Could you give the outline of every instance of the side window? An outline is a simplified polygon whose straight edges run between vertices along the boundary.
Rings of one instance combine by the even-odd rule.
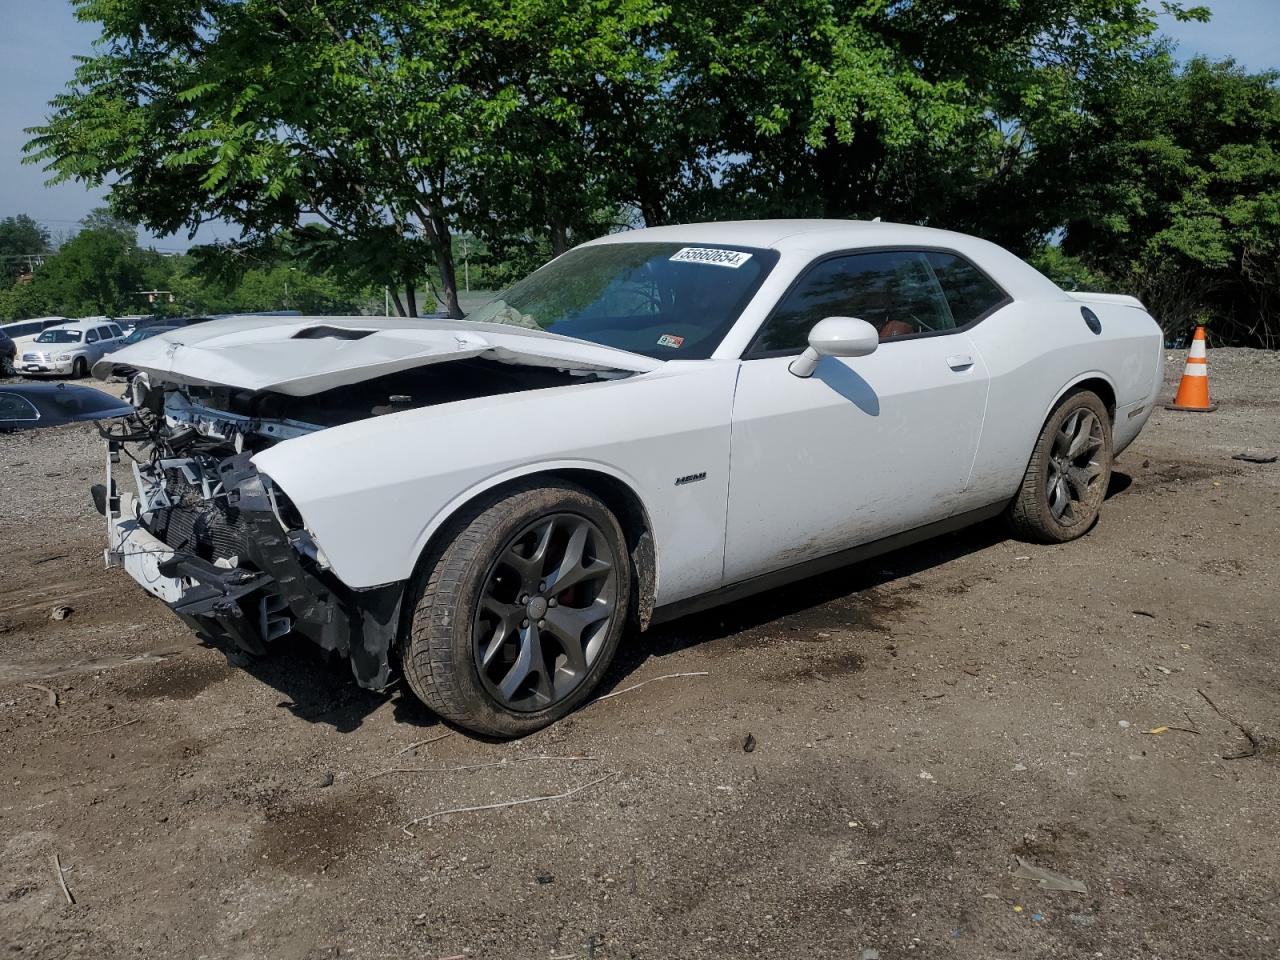
[[[107,340],[112,338],[112,333],[108,326],[97,327],[97,332],[100,338],[100,339]]]
[[[87,332],[85,339],[85,343],[96,343],[99,339],[97,331],[92,329]]]
[[[38,419],[38,414],[35,407],[25,398],[11,393],[0,393],[0,421],[34,421]]]
[[[956,326],[965,326],[979,319],[1009,300],[1008,295],[983,273],[967,261],[955,255],[941,252],[929,252],[926,256],[946,297]]]
[[[124,336],[123,330],[116,324],[109,325],[109,329],[113,338],[119,338]]]
[[[924,252],[886,251],[832,257],[811,267],[779,304],[755,342],[751,352],[802,351],[807,344],[809,332],[817,322],[829,316],[845,316],[861,318],[876,327],[882,340],[954,328],[955,322]]]

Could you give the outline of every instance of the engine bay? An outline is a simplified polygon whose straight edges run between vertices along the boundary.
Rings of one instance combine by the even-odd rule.
[[[170,454],[190,449],[231,455],[246,450],[257,451],[283,440],[352,422],[462,400],[596,381],[610,377],[609,373],[570,371],[541,366],[524,366],[476,358],[393,373],[307,396],[293,396],[265,391],[252,391],[220,386],[168,385],[152,386],[144,375],[130,384],[130,398],[135,407],[163,421],[167,431],[159,439]]]

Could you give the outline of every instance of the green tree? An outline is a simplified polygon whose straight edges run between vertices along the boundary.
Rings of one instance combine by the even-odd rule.
[[[581,221],[581,210],[596,208],[596,196],[578,199],[576,190],[591,178],[574,176],[584,145],[571,136],[582,116],[570,93],[591,78],[623,73],[649,57],[626,27],[653,17],[651,0],[526,0],[514,5],[496,0],[329,0],[179,0],[161,5],[124,0],[75,0],[78,18],[101,25],[99,52],[82,63],[47,124],[32,131],[29,158],[47,165],[57,179],[110,185],[113,210],[162,234],[193,228],[212,216],[239,223],[251,245],[274,230],[323,223],[330,233],[298,232],[299,249],[332,265],[335,258],[352,260],[351,272],[370,277],[366,264],[376,262],[380,281],[404,288],[406,312],[414,312],[412,288],[430,265],[438,275],[446,308],[458,314],[452,235],[458,229],[508,222],[517,228],[553,218],[562,233]],[[545,170],[542,157],[559,158]]]
[[[0,291],[0,321],[20,320],[49,315],[59,315],[50,302],[46,294],[38,285],[31,283],[14,283],[11,287]]]
[[[787,0],[734,6],[700,0],[270,0],[75,0],[78,17],[100,25],[101,41],[28,146],[28,160],[46,164],[56,178],[111,185],[112,208],[163,235],[219,217],[242,225],[246,251],[266,245],[283,229],[298,257],[347,286],[398,286],[401,312],[415,314],[414,287],[429,277],[449,312],[458,314],[454,240],[459,231],[485,239],[491,249],[560,250],[583,237],[618,225],[733,216],[872,216],[970,229],[1028,253],[1079,212],[1080,140],[1099,131],[1108,100],[1162,55],[1153,37],[1160,15],[1204,18],[1204,9],[1144,0],[911,0]]]
[[[11,283],[21,274],[32,269],[41,256],[52,252],[52,243],[48,232],[41,224],[24,214],[0,219],[0,280]]]
[[[1042,128],[1063,129],[1075,120],[1091,91],[1117,83],[1152,49],[1159,16],[1204,19],[1205,9],[1166,3],[1154,10],[1143,0],[1068,0],[958,4],[951,0],[828,2],[824,0],[779,0],[743,16],[741,8],[691,0],[671,22],[671,48],[680,51],[675,111],[717,167],[712,188],[696,177],[677,176],[663,192],[685,202],[673,214],[682,219],[703,215],[863,217],[942,225],[983,234],[1026,252],[1061,223],[1061,165],[1048,163],[1037,147],[1036,132]]]
[[[137,239],[137,224],[118,216],[108,207],[99,207],[94,209],[79,222],[82,230],[117,234],[126,239],[135,243]]]
[[[144,280],[143,259],[134,241],[114,231],[84,230],[65,244],[56,255],[48,259],[31,284],[34,294],[67,315],[113,315],[135,312],[142,302],[138,296]]]
[[[1181,68],[1165,56],[1147,61],[1135,82],[1090,110],[1096,119],[1089,136],[1074,152],[1085,174],[1079,183],[1076,210],[1067,220],[1063,248],[1140,295],[1168,329],[1182,331],[1202,316],[1212,316],[1217,341],[1280,346],[1280,126],[1280,72],[1250,73],[1231,61],[1215,63],[1197,58]]]

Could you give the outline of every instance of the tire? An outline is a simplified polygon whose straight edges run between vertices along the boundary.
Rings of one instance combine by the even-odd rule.
[[[1113,461],[1112,428],[1109,414],[1101,399],[1089,390],[1076,390],[1066,395],[1048,418],[1037,441],[1019,491],[1007,510],[1007,518],[1015,533],[1023,539],[1041,543],[1064,543],[1084,535],[1096,522],[1109,484]]]
[[[548,725],[580,706],[597,686],[614,655],[627,624],[633,585],[631,560],[619,521],[597,497],[569,482],[552,482],[511,487],[471,508],[442,532],[437,550],[425,560],[411,592],[412,615],[401,651],[401,667],[411,690],[440,717],[467,729],[495,737],[521,737]],[[567,589],[556,592],[557,581]]]
[[[84,357],[76,357],[74,361],[71,376],[72,379],[84,379],[87,375],[87,362]]]

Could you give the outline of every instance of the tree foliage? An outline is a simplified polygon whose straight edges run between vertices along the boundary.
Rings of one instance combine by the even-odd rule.
[[[358,260],[376,261],[382,280],[409,287],[432,265],[440,276],[447,309],[458,313],[451,235],[460,228],[552,220],[565,231],[597,206],[585,178],[575,178],[583,146],[559,134],[580,122],[580,106],[565,94],[587,76],[623,74],[649,54],[630,45],[631,25],[654,15],[649,0],[480,2],[253,0],[76,0],[78,17],[102,25],[101,52],[81,63],[70,90],[54,101],[55,115],[36,132],[31,155],[61,178],[100,184],[111,180],[114,209],[160,233],[194,228],[211,216],[238,222],[252,246],[276,228],[299,228],[295,240],[331,267],[338,256],[366,275]],[[328,226],[327,232],[304,229],[315,222]]]
[[[287,261],[346,290],[393,286],[402,313],[417,313],[414,291],[425,282],[456,315],[458,235],[483,240],[476,264],[495,278],[605,230],[707,218],[770,216],[880,217],[974,232],[1035,258],[1055,274],[1142,293],[1172,326],[1211,313],[1227,335],[1264,342],[1277,329],[1278,246],[1276,77],[1199,60],[1179,69],[1158,33],[1160,18],[1207,19],[1204,8],[1147,0],[792,0],[731,5],[693,0],[75,0],[78,16],[99,26],[102,38],[29,146],[29,157],[60,178],[110,185],[113,211],[160,233],[193,230],[210,217],[238,223],[244,236],[216,253],[243,279],[265,250],[287,249]]]
[[[34,292],[63,308],[67,315],[109,315],[135,312],[140,301],[138,295],[144,280],[140,254],[134,239],[109,230],[91,229],[82,231],[64,245],[38,272],[31,285]]]
[[[1088,175],[1081,179],[1075,210],[1065,221],[1064,249],[1143,297],[1170,329],[1184,329],[1192,322],[1211,318],[1220,341],[1280,346],[1280,77],[1278,73],[1251,74],[1231,61],[1216,63],[1197,58],[1181,68],[1165,57],[1147,61],[1138,80],[1094,107],[1098,121],[1079,157]]]
[[[10,284],[20,275],[30,270],[41,256],[52,251],[52,243],[49,233],[41,224],[24,214],[0,218],[0,279]]]
[[[57,251],[44,258],[31,277],[0,290],[0,319],[7,321],[42,315],[124,315],[142,313],[191,314],[281,310],[297,310],[305,314],[337,314],[358,312],[371,300],[364,289],[343,284],[337,277],[313,271],[281,246],[229,269],[223,257],[198,248],[183,256],[165,256],[137,246],[136,228],[100,209],[86,217],[80,230]],[[173,299],[163,293],[153,304],[143,291],[167,291]]]

